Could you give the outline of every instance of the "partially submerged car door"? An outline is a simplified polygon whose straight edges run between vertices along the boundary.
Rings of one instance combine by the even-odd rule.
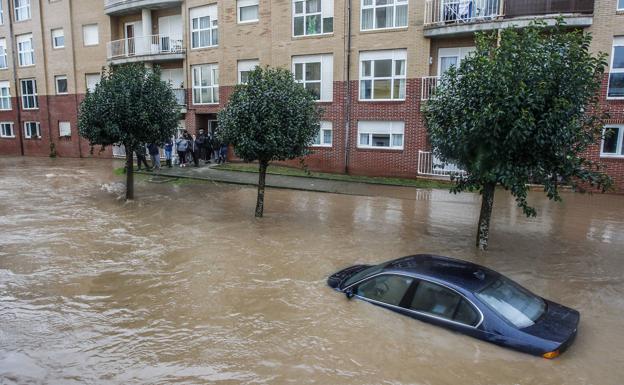
[[[401,306],[414,280],[412,277],[396,274],[384,273],[372,277],[359,284],[352,289],[353,294],[372,303],[385,307],[395,311],[404,312],[405,309]]]

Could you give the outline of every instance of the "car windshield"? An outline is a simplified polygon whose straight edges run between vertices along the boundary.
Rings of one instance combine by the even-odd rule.
[[[342,287],[346,287],[351,285],[370,275],[372,275],[382,271],[386,264],[387,263],[383,263],[383,264],[372,266],[361,271],[355,274],[346,280],[344,285]]]
[[[524,328],[533,325],[538,318],[545,312],[546,304],[541,298],[536,296],[520,286],[509,280],[501,277],[476,295],[500,315],[518,328]]]

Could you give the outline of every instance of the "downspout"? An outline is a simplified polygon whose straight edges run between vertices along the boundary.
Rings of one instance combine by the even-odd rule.
[[[344,165],[344,171],[347,175],[349,172],[349,149],[350,143],[349,139],[350,137],[351,115],[351,89],[350,85],[351,77],[351,62],[352,24],[351,26],[352,18],[352,0],[347,0],[346,4],[347,6],[347,34],[346,71],[345,114],[346,118],[345,123]]]
[[[54,143],[55,146],[52,133],[52,123],[50,107],[50,92],[48,79],[49,77],[47,69],[48,69],[48,55],[46,51],[44,34],[43,13],[42,0],[39,0],[38,4],[39,10],[39,22],[41,34],[41,39],[43,58],[42,62],[44,71],[43,71],[45,91],[46,92],[45,97],[47,113],[48,133],[49,140],[50,146]],[[56,83],[52,91],[55,92],[56,88]],[[39,97],[39,90],[38,93],[37,97]]]
[[[72,1],[68,0],[69,20],[70,31],[72,50],[73,75],[74,91],[74,96],[76,108],[76,130],[78,142],[79,157],[82,158],[83,157],[82,150],[81,138],[80,133],[78,126],[79,101],[78,96],[77,68],[76,63],[75,45],[74,38],[73,12]]]
[[[13,18],[14,16],[11,11],[15,12],[13,7],[9,5],[8,9],[9,25],[9,37],[11,49],[10,50],[12,58],[13,68],[13,78],[15,86],[16,113],[17,127],[16,131],[19,135],[20,146],[21,156],[24,156],[23,129],[22,127],[21,116],[21,111],[20,98],[18,94],[19,86],[17,72],[17,58],[15,50],[15,42],[13,30]]]

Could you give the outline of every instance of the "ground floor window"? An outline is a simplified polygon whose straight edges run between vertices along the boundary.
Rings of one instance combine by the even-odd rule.
[[[59,136],[62,137],[71,137],[71,126],[70,122],[64,121],[66,122],[60,121],[59,122]]]
[[[602,144],[601,149],[601,156],[608,157],[624,157],[624,125],[619,125],[615,126],[610,126],[606,127],[604,131]]]
[[[15,136],[13,128],[13,123],[11,122],[1,122],[0,125],[0,137],[7,138],[14,138]]]
[[[358,148],[370,148],[403,149],[404,133],[404,122],[400,121],[360,121],[358,124]]]
[[[10,93],[9,82],[7,81],[4,81],[0,82],[0,110],[11,110],[11,97]]]
[[[24,125],[24,132],[25,138],[41,138],[40,126],[40,122],[25,122]]]
[[[332,147],[332,141],[333,137],[332,132],[332,122],[328,121],[321,121],[318,133],[314,139],[313,146],[322,147]]]

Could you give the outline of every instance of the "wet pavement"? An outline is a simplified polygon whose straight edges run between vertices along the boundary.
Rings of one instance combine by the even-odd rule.
[[[264,219],[254,219],[255,188],[219,183],[137,183],[135,202],[124,203],[122,179],[111,174],[118,163],[103,160],[0,158],[0,384],[415,384],[621,384],[624,373],[624,196],[565,194],[563,204],[551,203],[539,192],[528,197],[538,210],[538,218],[525,218],[505,191],[497,192],[489,252],[478,252],[473,245],[480,200],[473,194],[451,195],[447,191],[375,186],[369,197],[271,189],[267,191]],[[326,276],[353,263],[372,263],[420,252],[442,254],[477,262],[502,272],[541,295],[581,311],[581,322],[576,343],[558,359],[546,360],[508,350],[411,319],[359,301],[351,301],[326,287]]]

